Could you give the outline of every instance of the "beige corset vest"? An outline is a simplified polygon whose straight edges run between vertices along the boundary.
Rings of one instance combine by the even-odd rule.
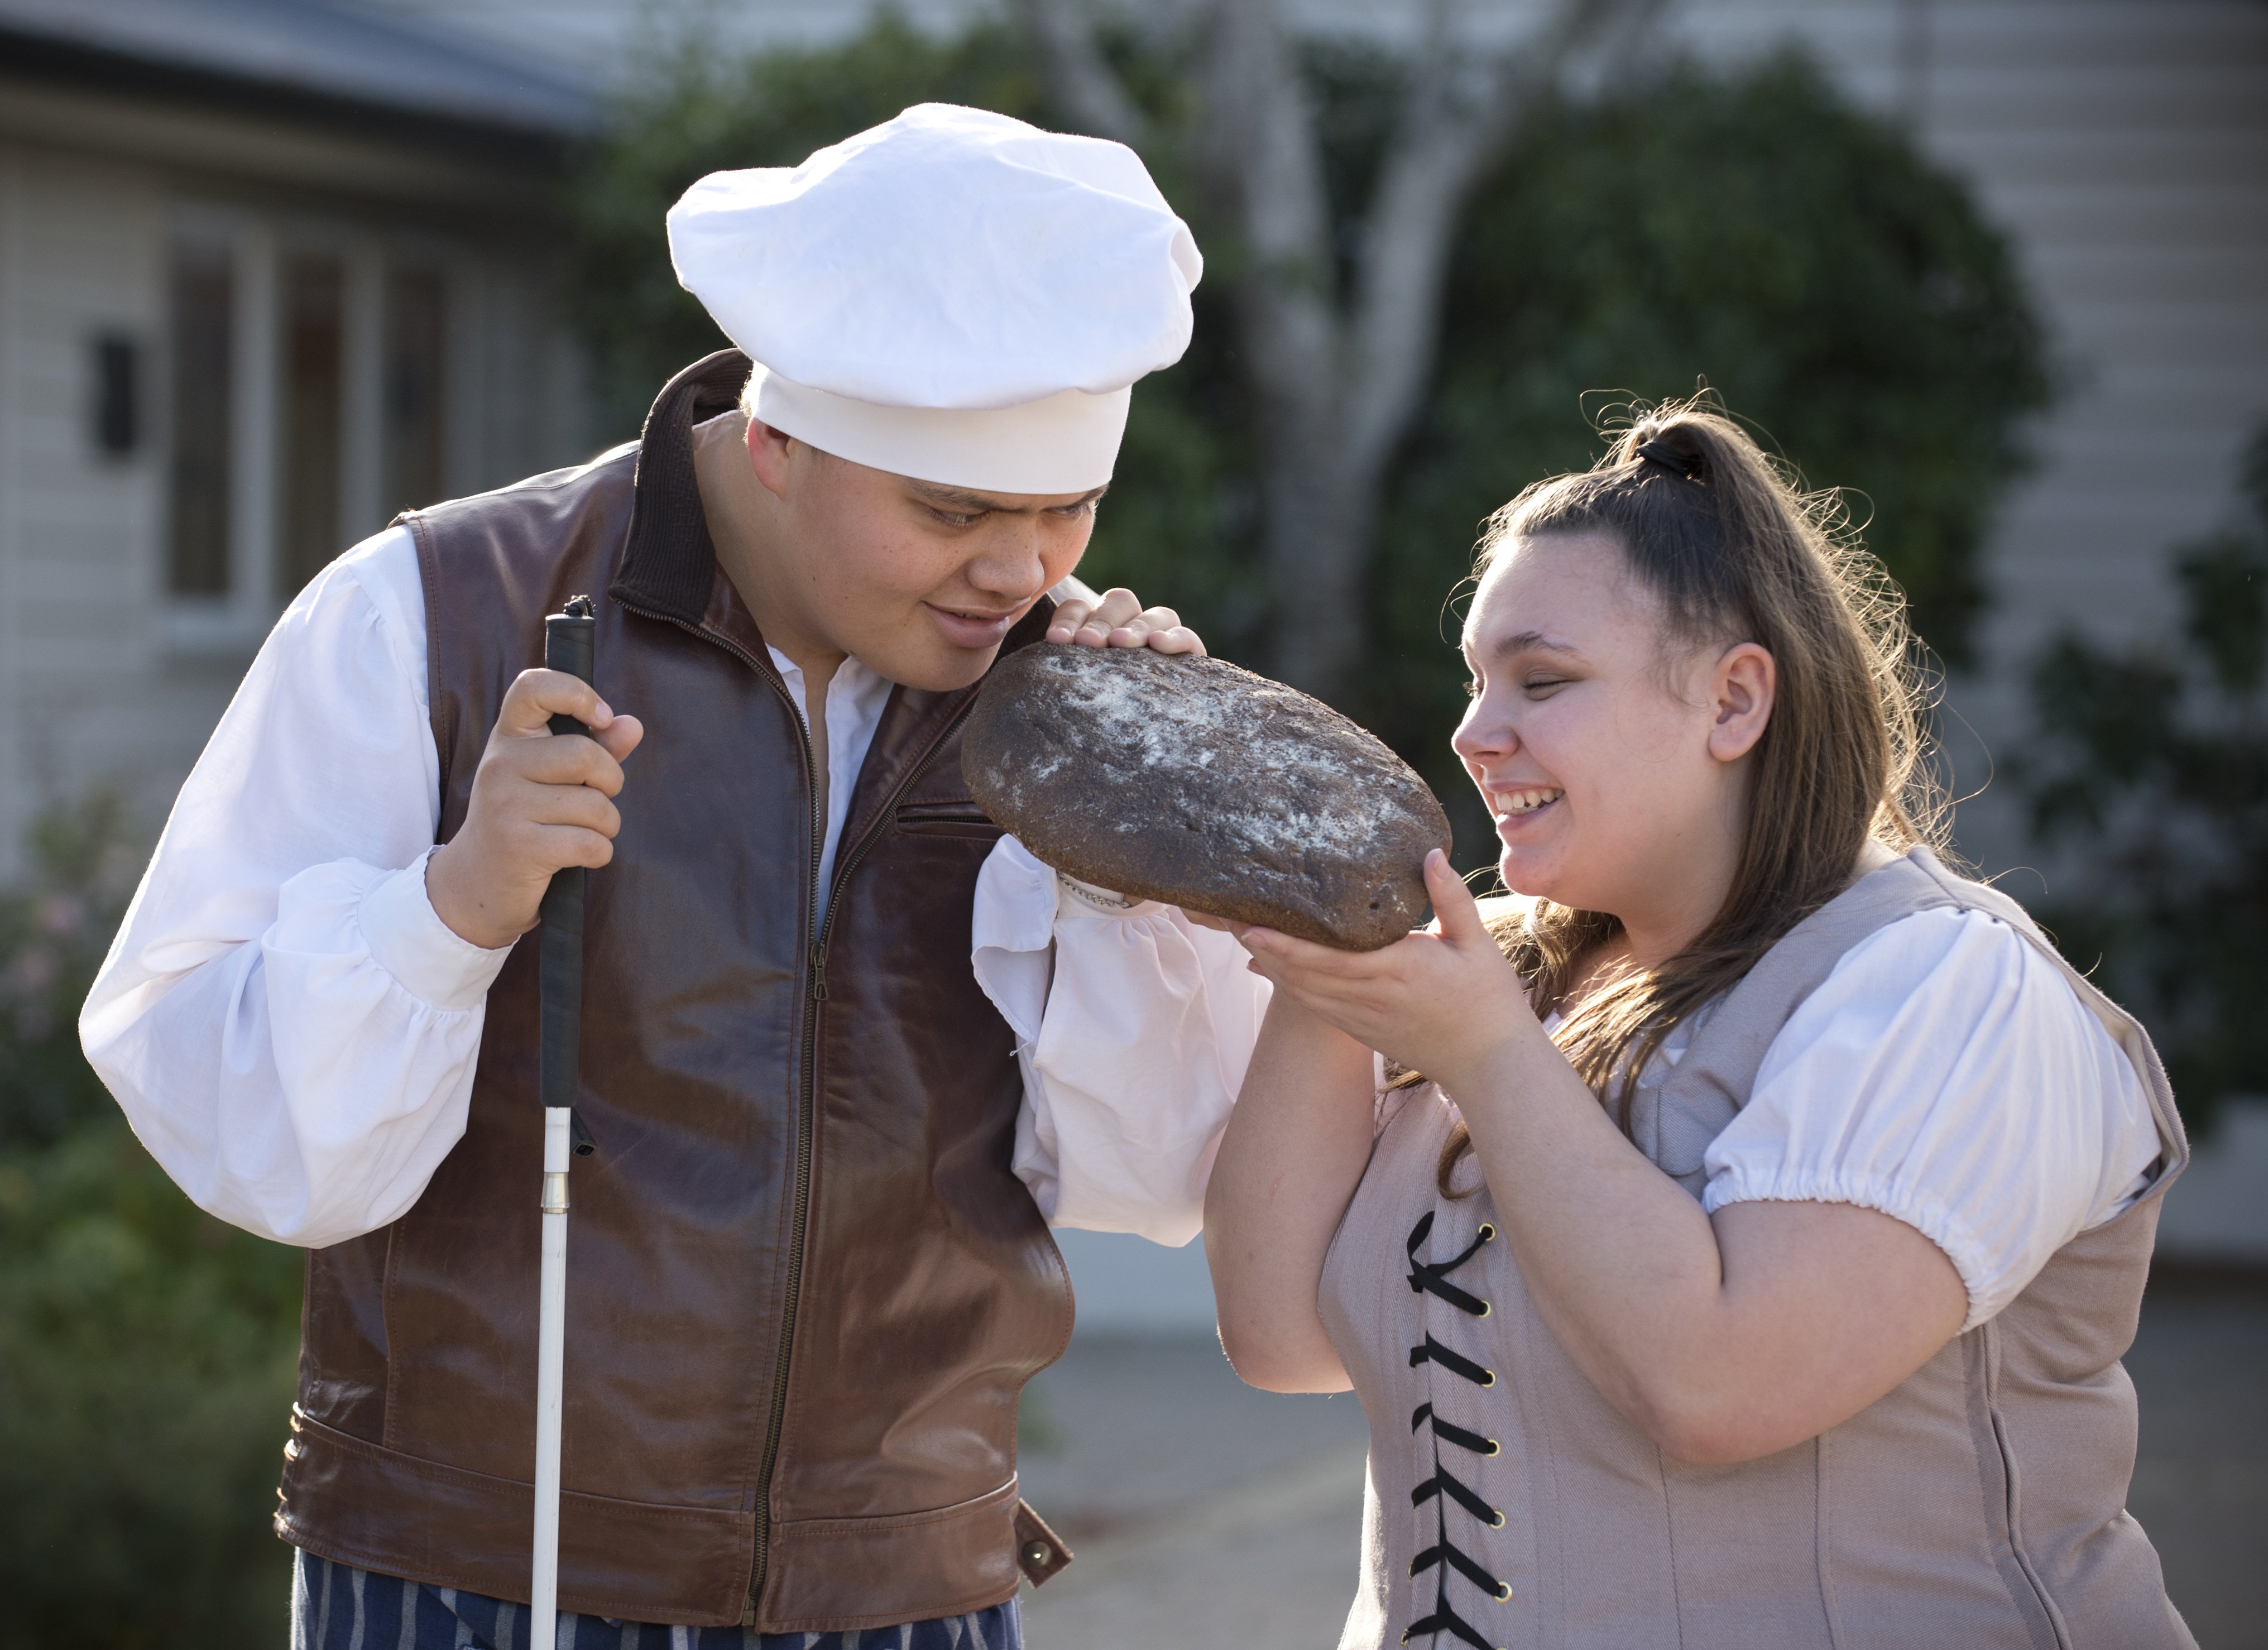
[[[1607,1403],[1563,1353],[1528,1297],[1487,1194],[1440,1197],[1434,1168],[1454,1116],[1438,1090],[1418,1090],[1385,1128],[1325,1263],[1321,1309],[1367,1416],[1371,1434],[1362,1582],[1341,1650],[1393,1644],[1638,1650],[2195,1650],[2166,1594],[2155,1551],[2123,1506],[2137,1447],[2135,1393],[2118,1360],[2132,1339],[2162,1193],[2189,1157],[2161,1066],[2140,1026],[2065,965],[2014,902],[1916,852],[1867,876],[1790,932],[1720,1004],[1665,1081],[1638,1092],[1632,1132],[1647,1156],[1697,1197],[1705,1149],[1737,1114],[1773,1037],[1846,951],[1889,922],[1929,908],[1978,909],[2008,924],[2055,961],[2144,1077],[2164,1148],[2156,1178],[2130,1210],[2066,1245],[2004,1313],[1954,1340],[1887,1396],[1815,1440],[1730,1468],[1675,1462]]]

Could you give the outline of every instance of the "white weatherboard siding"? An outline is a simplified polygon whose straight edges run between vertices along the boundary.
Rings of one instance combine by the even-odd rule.
[[[441,494],[457,497],[587,455],[586,389],[579,353],[554,319],[548,246],[520,217],[530,186],[412,147],[296,131],[262,121],[0,78],[0,881],[22,870],[25,826],[41,808],[101,787],[124,795],[151,835],[284,599],[276,576],[282,504],[279,263],[296,248],[335,254],[347,275],[338,550],[383,526],[381,318],[386,270],[397,266],[436,269],[446,282]],[[171,260],[177,235],[231,247],[235,277],[231,531],[233,592],[225,599],[179,600],[169,593]],[[129,457],[106,458],[93,437],[93,348],[107,334],[138,346],[138,439]]]
[[[154,180],[142,170],[0,143],[0,866],[18,850],[26,821],[44,799],[73,794],[101,775],[133,772],[153,762],[187,771],[175,753],[195,747],[224,703],[225,689],[198,694],[181,682],[150,691],[157,636],[150,594],[158,582],[163,497],[156,446],[146,434],[136,454],[119,461],[100,457],[90,435],[90,355],[98,334],[120,333],[148,346],[162,330],[166,210]]]

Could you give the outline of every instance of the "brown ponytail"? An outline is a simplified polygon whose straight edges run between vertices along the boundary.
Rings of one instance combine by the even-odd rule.
[[[1746,831],[1732,885],[1715,918],[1688,948],[1651,969],[1625,969],[1594,984],[1571,1007],[1571,991],[1598,948],[1621,933],[1619,918],[1541,902],[1491,926],[1530,986],[1538,1013],[1565,1013],[1554,1040],[1628,1132],[1631,1085],[1675,1026],[1735,984],[1789,929],[1844,889],[1869,837],[1901,853],[1918,843],[1942,844],[1942,802],[1926,762],[1923,697],[1900,593],[1846,527],[1835,493],[1807,493],[1731,419],[1700,397],[1654,408],[1623,431],[1596,467],[1535,483],[1490,518],[1476,560],[1476,578],[1514,540],[1595,534],[1619,547],[1628,570],[1660,600],[1675,652],[1756,642],[1777,664],[1777,695],[1767,730],[1756,748]],[[1461,1126],[1443,1151],[1442,1190],[1469,1141]]]

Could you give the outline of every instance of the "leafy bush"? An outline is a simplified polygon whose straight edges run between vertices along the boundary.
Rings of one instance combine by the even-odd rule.
[[[1813,483],[1850,486],[1873,502],[1869,543],[1911,593],[1920,633],[1944,657],[1962,659],[1984,593],[1977,552],[1994,490],[2019,464],[2015,422],[2048,394],[2038,330],[2004,245],[1957,182],[1926,162],[1893,125],[1851,107],[1800,57],[1728,71],[1676,64],[1531,120],[1471,208],[1454,264],[1437,386],[1394,479],[1375,565],[1370,629],[1376,659],[1346,706],[1417,762],[1456,808],[1468,789],[1445,741],[1461,707],[1459,665],[1444,641],[1443,600],[1465,574],[1478,521],[1530,480],[1591,461],[1602,390],[1653,399],[1690,393],[1703,378],[1776,439]],[[786,163],[926,98],[973,103],[1045,123],[1055,121],[1020,38],[999,24],[934,41],[887,18],[844,46],[725,63],[697,48],[657,67],[578,185],[578,314],[600,353],[616,426],[627,435],[666,374],[724,340],[669,271],[661,217],[683,187],[711,169]],[[1182,365],[1145,381],[1084,577],[1173,602],[1224,656],[1258,662],[1270,592],[1256,556],[1252,415],[1235,369],[1236,333],[1225,274],[1237,253],[1160,147],[1152,168],[1215,261],[1197,296],[1197,340]],[[1375,50],[1339,43],[1309,49],[1333,205],[1351,232],[1396,103],[1402,65]],[[1126,35],[1110,43],[1120,70],[1165,131],[1174,130],[1179,92],[1172,61]],[[1477,807],[1463,807],[1461,840],[1491,842]]]
[[[75,1018],[140,866],[114,804],[99,799],[38,824],[28,890],[0,896],[0,1650],[48,1650],[65,1644],[117,1650],[280,1641],[288,1587],[288,1554],[268,1526],[294,1380],[299,1273],[295,1253],[224,1226],[192,1207],[139,1145],[78,1051]]]
[[[2040,733],[2018,769],[2039,835],[2066,846],[2076,889],[2040,913],[2080,968],[2100,962],[2104,984],[2148,1024],[2191,1123],[2207,1127],[2219,1101],[2232,1093],[2268,1093],[2268,954],[2261,938],[2268,930],[2268,424],[2255,435],[2242,470],[2245,519],[2173,556],[2183,602],[2182,631],[2115,652],[2067,632],[2045,647],[2031,671],[2031,693]]]
[[[28,838],[33,874],[26,889],[0,896],[0,1151],[53,1144],[74,1127],[117,1116],[109,1097],[80,1054],[75,1025],[78,1010],[123,910],[142,863],[126,839],[116,799],[98,795],[73,809],[55,811],[35,821]]]

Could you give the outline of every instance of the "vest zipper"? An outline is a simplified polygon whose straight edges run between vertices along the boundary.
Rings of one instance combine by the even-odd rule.
[[[793,1331],[799,1308],[810,1190],[817,1005],[823,998],[824,936],[809,943],[806,972],[806,999],[795,1129],[795,1160],[783,1315],[774,1374],[774,1392],[757,1486],[754,1559],[741,1624],[752,1627],[769,1558],[769,1489],[775,1471],[784,1412]],[[804,921],[810,922],[822,895],[818,882],[826,829],[813,779],[815,762],[805,716],[774,666],[729,639],[675,617],[616,600],[628,610],[674,626],[740,659],[770,686],[790,710],[812,801],[809,866]]]
[[[752,1628],[757,1620],[757,1604],[768,1573],[770,1541],[769,1496],[776,1470],[785,1413],[789,1375],[807,1234],[815,1106],[815,1067],[819,1005],[827,1000],[824,973],[828,941],[837,907],[837,893],[829,889],[807,955],[807,986],[796,1129],[796,1153],[784,1300],[774,1375],[774,1391],[757,1487],[755,1552],[741,1624]],[[808,913],[820,907],[819,870],[826,824],[819,814],[816,787],[809,783],[815,763],[804,717],[775,668],[733,642],[684,621],[616,600],[617,604],[644,617],[669,623],[740,659],[770,685],[791,710],[813,799]],[[932,764],[939,752],[974,710],[973,694],[913,763],[847,858],[838,856],[834,888],[838,891],[895,816],[896,805]]]
[[[894,819],[897,804],[930,768],[941,748],[975,708],[972,696],[910,766],[875,817],[875,821],[846,855],[838,853],[832,889],[828,889],[816,938],[810,949],[810,988],[807,991],[799,1116],[795,1198],[792,1219],[787,1298],[782,1321],[772,1406],[760,1478],[755,1556],[741,1624],[753,1628],[769,1565],[769,1493],[775,1472],[786,1410],[789,1373],[806,1243],[815,1109],[815,1066],[820,1005],[828,999],[823,976],[828,948],[843,887]]]

